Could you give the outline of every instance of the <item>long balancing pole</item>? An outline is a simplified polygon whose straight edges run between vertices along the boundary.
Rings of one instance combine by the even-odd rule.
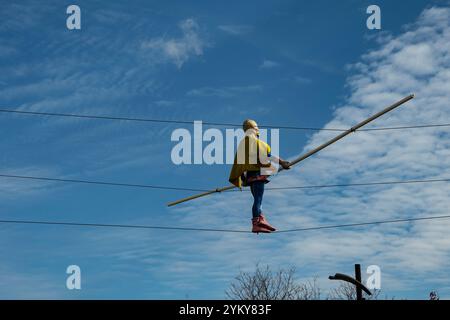
[[[376,119],[387,113],[391,111],[415,97],[413,93],[412,95],[407,96],[368,118],[349,129],[343,132],[334,138],[311,150],[295,159],[289,163],[289,167],[293,166],[298,163],[315,154],[325,148],[338,141]],[[168,203],[168,206],[172,206],[188,201],[209,195],[214,193],[218,193],[236,188],[236,186],[230,185],[222,188],[218,188],[195,195],[178,200],[173,202]],[[283,170],[281,167],[279,171]]]

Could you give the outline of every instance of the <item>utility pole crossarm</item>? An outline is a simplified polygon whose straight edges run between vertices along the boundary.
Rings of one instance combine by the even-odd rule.
[[[368,295],[372,295],[372,294],[369,289],[360,282],[353,278],[347,275],[339,273],[337,273],[333,276],[329,276],[329,279],[332,280],[339,280],[348,282],[365,291]]]

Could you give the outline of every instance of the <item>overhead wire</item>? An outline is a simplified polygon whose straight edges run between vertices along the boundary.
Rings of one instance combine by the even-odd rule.
[[[245,230],[241,230],[213,228],[180,227],[157,226],[153,225],[141,225],[119,224],[88,223],[74,222],[51,221],[29,220],[9,220],[1,219],[0,223],[7,224],[41,225],[65,226],[78,227],[118,228],[135,229],[151,229],[162,230],[185,231],[210,232],[233,233],[252,233],[251,231]],[[282,230],[273,233],[289,233],[310,231],[328,229],[347,228],[374,225],[422,221],[431,220],[435,220],[450,219],[450,215],[443,215],[439,216],[421,217],[413,218],[397,219],[366,222],[330,225],[326,225]]]
[[[178,124],[193,124],[195,121],[183,120],[157,119],[151,118],[130,117],[120,116],[107,116],[83,114],[66,113],[46,112],[30,111],[7,109],[1,108],[0,113],[4,113],[24,115],[44,116],[63,117],[87,119],[108,120],[124,121],[157,123]],[[427,124],[403,126],[381,127],[377,127],[361,129],[355,131],[380,131],[393,130],[416,129],[427,128],[450,127],[450,123],[445,123],[441,124]],[[265,125],[262,123],[261,128],[312,131],[329,131],[344,132],[349,129],[339,128],[323,128],[313,127],[291,126]],[[238,127],[242,127],[242,124],[202,121],[202,125],[213,126]]]
[[[138,184],[117,182],[113,182],[93,180],[87,180],[69,179],[45,177],[29,176],[20,175],[2,174],[0,172],[0,178],[26,179],[29,180],[47,181],[67,183],[74,183],[111,186],[125,187],[138,188],[155,189],[181,191],[191,191],[200,192],[207,191],[206,189],[196,188],[190,188],[158,185]],[[333,188],[346,187],[368,186],[385,185],[410,184],[429,183],[450,182],[450,178],[441,178],[439,179],[425,179],[390,181],[369,182],[363,183],[330,184],[327,184],[279,187],[269,187],[265,190],[284,190],[307,189]],[[240,192],[239,188],[223,192]]]

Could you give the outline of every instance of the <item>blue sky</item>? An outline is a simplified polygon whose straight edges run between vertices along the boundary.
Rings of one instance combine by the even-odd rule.
[[[320,127],[347,127],[411,92],[418,94],[414,102],[374,124],[382,126],[449,122],[450,65],[449,61],[450,9],[447,1],[378,1],[382,14],[382,31],[366,29],[368,1],[252,1],[227,3],[172,1],[77,1],[82,13],[82,30],[66,30],[66,8],[73,2],[55,1],[2,3],[0,14],[0,107],[19,110],[236,123],[252,117],[262,124]],[[426,298],[430,290],[437,289],[442,297],[450,297],[448,221],[433,223],[380,226],[294,234],[262,236],[167,231],[96,229],[0,224],[0,278],[0,298],[80,298],[221,299],[232,278],[241,270],[252,270],[257,262],[274,267],[297,266],[300,281],[318,276],[325,295],[334,285],[326,277],[336,272],[351,272],[353,263],[381,266],[384,295],[409,298]],[[172,130],[189,126],[113,121],[21,116],[0,113],[0,174],[9,174],[112,181],[209,189],[227,184],[229,165],[174,165],[170,160]],[[187,192],[78,185],[0,178],[0,218],[249,229],[251,199],[247,193],[214,196],[169,209],[166,203],[191,193]],[[275,186],[446,177],[450,139],[446,129],[425,129],[414,131],[358,133],[271,182]],[[448,185],[438,184],[267,193],[264,205],[271,222],[281,228],[446,214],[450,197]],[[289,159],[329,138],[333,133],[281,130],[281,154]],[[82,291],[68,291],[65,286],[67,265],[78,264],[82,271]],[[167,51],[169,44],[175,44],[176,51]]]

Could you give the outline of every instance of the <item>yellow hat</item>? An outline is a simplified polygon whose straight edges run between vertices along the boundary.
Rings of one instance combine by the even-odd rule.
[[[258,126],[256,122],[256,121],[249,119],[248,119],[243,122],[243,128],[244,132],[251,128],[258,128]]]

